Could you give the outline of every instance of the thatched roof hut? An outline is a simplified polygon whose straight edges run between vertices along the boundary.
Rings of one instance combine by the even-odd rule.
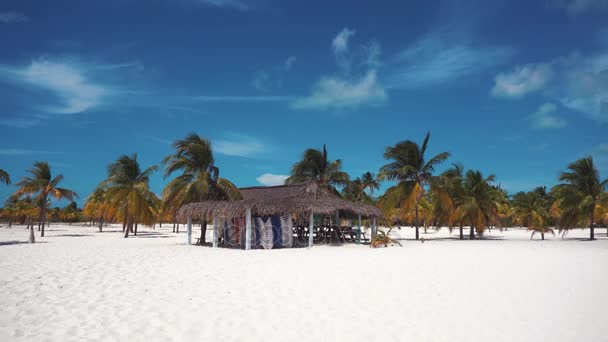
[[[293,214],[301,214],[306,215],[312,212],[316,214],[331,214],[341,210],[369,217],[382,217],[382,211],[376,207],[344,200],[326,188],[315,182],[300,183],[302,184],[261,187],[251,187],[239,189],[243,199],[235,201],[209,201],[187,204],[180,209],[179,214],[181,218],[190,217],[195,220],[211,219],[215,217],[233,218],[238,217],[244,217],[249,208],[253,216],[263,216]]]

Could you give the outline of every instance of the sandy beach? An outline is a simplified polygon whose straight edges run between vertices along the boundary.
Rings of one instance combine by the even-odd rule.
[[[154,230],[143,229],[137,237],[123,239],[116,225],[99,234],[95,228],[53,224],[34,246],[27,244],[27,231],[22,227],[0,228],[0,340],[57,341],[95,340],[114,341],[222,340],[227,341],[299,340],[404,341],[608,341],[603,327],[608,316],[608,240],[599,228],[597,242],[583,241],[588,232],[578,230],[570,232],[566,239],[554,238],[530,241],[528,232],[517,229],[489,232],[485,241],[452,241],[447,230],[425,234],[426,243],[407,240],[413,236],[413,229],[396,230],[395,236],[405,239],[402,247],[371,249],[365,246],[348,245],[293,249],[247,251],[185,246],[186,234],[172,234],[169,226]]]

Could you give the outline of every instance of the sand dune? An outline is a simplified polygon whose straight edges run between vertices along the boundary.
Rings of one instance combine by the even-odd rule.
[[[87,340],[122,341],[163,341],[172,340],[241,341],[284,340],[327,341],[608,341],[604,324],[608,316],[608,242],[603,229],[597,229],[600,240],[593,242],[577,240],[588,236],[587,231],[572,231],[568,240],[556,239],[530,241],[528,233],[520,230],[492,231],[489,236],[496,239],[483,241],[431,240],[424,242],[404,241],[404,247],[376,249],[351,245],[339,247],[319,246],[312,249],[255,250],[249,251],[184,246],[185,234],[174,234],[165,228],[155,231],[143,230],[138,237],[123,239],[115,226],[102,233],[81,226],[51,225],[45,238],[39,238],[34,246],[19,242],[27,241],[27,231],[21,227],[10,229],[0,228],[0,340],[63,341]],[[447,230],[422,235],[429,239],[450,237]],[[413,237],[412,229],[404,229],[395,233],[405,239]]]

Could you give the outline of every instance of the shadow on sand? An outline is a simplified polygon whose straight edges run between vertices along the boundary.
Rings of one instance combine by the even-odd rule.
[[[151,232],[138,232],[138,234],[136,235],[132,235],[133,237],[142,238],[168,238],[172,237],[168,235],[163,233]]]
[[[18,245],[23,244],[30,244],[26,241],[0,241],[0,246]],[[39,241],[41,242],[36,242],[36,244],[43,243],[48,243],[45,241]]]

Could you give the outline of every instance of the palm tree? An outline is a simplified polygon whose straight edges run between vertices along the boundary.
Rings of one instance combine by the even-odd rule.
[[[373,204],[373,198],[365,192],[366,188],[361,178],[356,178],[356,179],[348,182],[344,187],[342,191],[342,197],[350,201],[357,202],[362,202],[370,204]]]
[[[505,193],[497,186],[493,185],[496,176],[492,175],[484,177],[480,171],[469,170],[466,174],[463,184],[464,190],[460,205],[458,206],[454,215],[457,221],[465,221],[469,223],[470,227],[470,239],[473,240],[475,230],[480,237],[487,227],[500,223],[500,211],[501,207],[506,201]]]
[[[215,166],[211,143],[208,139],[203,138],[195,133],[191,133],[185,139],[175,141],[172,146],[176,149],[175,153],[164,158],[163,163],[165,167],[165,178],[181,170],[181,174],[172,180],[163,191],[163,199],[166,205],[173,208],[173,213],[182,206],[189,203],[210,200],[230,200],[241,199],[240,193],[235,185],[228,180],[219,176],[219,168]],[[200,242],[204,244],[207,226],[207,220],[202,220]]]
[[[380,178],[384,180],[394,181],[398,184],[387,190],[383,198],[382,204],[390,207],[399,206],[405,209],[413,207],[415,212],[414,220],[416,231],[416,239],[419,240],[419,208],[421,199],[425,192],[425,187],[429,182],[437,166],[449,158],[450,154],[447,152],[440,153],[427,160],[425,155],[430,137],[430,132],[428,132],[421,147],[411,140],[402,141],[393,146],[387,147],[383,157],[391,162],[385,165],[381,168]]]
[[[464,222],[457,214],[457,209],[463,202],[465,193],[464,184],[464,166],[461,164],[453,164],[453,167],[447,170],[437,177],[433,177],[431,181],[431,192],[436,203],[437,216],[441,218],[443,222],[447,223],[450,231],[454,225],[459,225],[459,239],[464,240],[463,228]]]
[[[9,184],[11,183],[10,175],[5,170],[1,169],[0,170],[0,183]]]
[[[369,196],[373,199],[374,195],[373,197],[374,190],[378,190],[380,187],[380,182],[378,178],[374,174],[370,172],[367,172],[362,175],[361,179],[362,185],[363,183],[363,188],[369,190]]]
[[[39,219],[41,223],[41,237],[44,237],[46,216],[48,204],[49,196],[59,200],[65,198],[72,201],[79,196],[72,190],[58,187],[59,183],[63,180],[63,175],[59,175],[53,178],[50,165],[46,162],[36,162],[33,168],[27,171],[33,176],[29,177],[26,176],[16,185],[20,187],[14,195],[21,196],[25,194],[36,194],[39,207]]]
[[[77,206],[76,202],[72,202],[62,210],[60,208],[59,213],[59,215],[62,220],[70,225],[74,222],[78,222],[78,221],[81,217],[81,211]]]
[[[21,199],[17,196],[12,195],[7,201],[7,205],[4,209],[11,208],[4,213],[11,215],[11,223],[8,224],[11,225],[12,221],[18,221],[21,223],[26,223],[27,227],[29,231],[29,243],[35,243],[35,238],[33,226],[33,219],[35,215],[39,212],[37,207],[34,204],[32,199],[28,197]]]
[[[155,215],[155,209],[158,199],[154,193],[149,188],[149,176],[159,168],[155,165],[142,171],[137,158],[137,154],[132,155],[123,155],[116,161],[108,166],[108,179],[101,184],[106,187],[106,194],[108,201],[122,212],[123,219],[124,237],[127,238],[131,230],[136,234],[132,227],[138,222],[149,223],[153,222]]]
[[[87,201],[84,207],[83,212],[87,217],[91,218],[91,221],[97,220],[99,232],[102,232],[103,228],[104,221],[107,221],[115,216],[116,212],[116,208],[112,205],[107,195],[107,189],[103,186],[98,186],[95,190],[87,199]]]
[[[297,162],[292,166],[291,175],[285,182],[287,184],[294,184],[309,181],[316,181],[322,186],[327,188],[337,193],[336,186],[346,186],[349,181],[349,177],[347,173],[342,171],[342,161],[338,159],[334,161],[329,160],[325,144],[322,151],[314,149],[307,149],[304,153],[301,161]]]
[[[544,240],[546,231],[554,235],[553,230],[548,228],[550,217],[551,200],[546,191],[546,187],[537,187],[534,191],[526,192],[520,192],[514,195],[511,203],[512,207],[512,215],[516,223],[533,231],[531,238],[537,233],[541,233],[541,239]]]
[[[608,183],[608,179],[601,182],[599,172],[595,165],[592,157],[589,156],[578,160],[568,165],[568,171],[562,172],[559,178],[562,183],[555,186],[554,191],[558,199],[557,205],[561,207],[561,214],[559,220],[562,227],[570,228],[577,224],[582,224],[587,221],[590,228],[590,240],[594,240],[595,212],[601,197]]]

